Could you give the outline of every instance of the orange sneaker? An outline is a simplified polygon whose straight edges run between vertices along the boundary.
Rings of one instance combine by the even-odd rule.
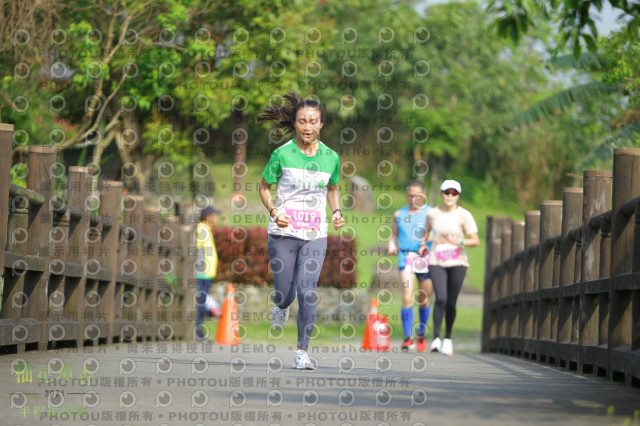
[[[401,350],[404,352],[409,352],[407,351],[412,350],[416,348],[415,343],[413,339],[409,338],[405,338],[405,339],[401,346]]]
[[[426,339],[424,335],[418,335],[416,341],[416,347],[418,352],[424,352],[424,351],[426,348]]]

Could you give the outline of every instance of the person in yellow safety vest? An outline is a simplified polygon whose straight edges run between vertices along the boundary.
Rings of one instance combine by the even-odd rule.
[[[218,216],[222,212],[212,206],[206,206],[201,210],[200,221],[197,225],[196,232],[196,245],[197,255],[194,267],[198,288],[196,295],[197,311],[197,317],[195,329],[197,340],[206,340],[202,325],[204,320],[206,308],[206,300],[213,280],[216,276],[218,263],[218,258],[212,231],[213,227],[217,224]]]

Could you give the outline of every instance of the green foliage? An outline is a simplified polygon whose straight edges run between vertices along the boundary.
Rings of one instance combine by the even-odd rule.
[[[0,84],[11,100],[24,93],[31,103],[27,109],[13,108],[0,99],[0,120],[16,124],[16,152],[31,144],[51,143],[61,150],[80,150],[80,161],[104,163],[103,155],[117,155],[117,165],[130,161],[138,166],[140,182],[129,187],[141,189],[154,178],[159,159],[170,161],[193,190],[192,165],[206,159],[244,161],[238,150],[237,135],[246,131],[247,158],[261,162],[276,145],[264,125],[255,123],[255,114],[291,89],[321,100],[326,107],[327,117],[321,138],[373,183],[386,182],[376,168],[384,159],[394,166],[393,180],[403,183],[412,178],[431,179],[427,184],[435,189],[445,174],[465,180],[470,199],[501,206],[503,198],[514,198],[521,207],[550,194],[554,185],[567,182],[566,173],[576,170],[575,152],[588,152],[601,140],[605,106],[598,99],[613,86],[637,94],[637,85],[627,83],[637,70],[637,46],[625,44],[623,36],[611,46],[621,57],[590,56],[555,58],[548,66],[557,69],[572,66],[591,72],[606,70],[610,62],[617,65],[612,75],[552,97],[527,123],[562,110],[577,121],[553,116],[557,122],[540,124],[540,129],[519,134],[504,132],[503,124],[534,101],[546,99],[561,87],[543,69],[543,55],[535,45],[553,39],[553,28],[540,18],[549,18],[562,2],[524,1],[503,3],[512,18],[517,15],[518,33],[528,34],[517,47],[486,28],[492,17],[474,2],[433,5],[420,17],[413,2],[362,0],[327,1],[322,3],[242,0],[234,2],[179,0],[117,2],[114,7],[83,0],[65,4],[57,26],[67,34],[64,43],[47,45],[45,63],[32,63],[31,78],[19,80],[8,71]],[[58,61],[70,71],[63,78],[49,79],[48,67]],[[568,104],[595,98],[596,104],[571,111]],[[419,174],[413,166],[421,161],[429,165],[429,175]],[[11,56],[0,54],[2,70],[12,69]],[[231,180],[228,173],[220,177],[217,188]],[[197,135],[207,135],[208,142],[200,143]],[[521,17],[519,7],[532,12]],[[346,131],[356,139],[347,143]],[[620,129],[632,121],[617,122]]]
[[[506,124],[510,129],[522,125],[529,125],[542,120],[548,119],[563,112],[576,105],[587,102],[592,99],[600,97],[604,94],[611,94],[617,92],[617,87],[608,83],[597,81],[593,81],[586,83],[571,87],[553,94],[542,101],[535,104],[529,108],[510,119]]]
[[[573,55],[562,55],[551,58],[548,62],[549,68],[557,70],[568,69],[575,69],[594,72],[603,71],[609,68],[609,64],[606,58],[602,55],[587,52],[583,52],[577,58]]]
[[[27,175],[28,171],[26,164],[22,163],[19,163],[12,166],[10,170],[10,183],[26,188],[27,187],[26,180]]]
[[[597,42],[598,36],[593,14],[602,10],[604,2],[600,0],[491,0],[488,5],[487,10],[495,15],[493,23],[499,35],[505,38],[509,37],[517,43],[523,40],[540,22],[551,21],[559,25],[561,36],[558,42],[556,53],[560,51],[568,44],[573,53],[574,57],[578,58],[585,47],[592,53],[597,52],[598,48]],[[609,2],[612,7],[622,13],[627,22],[625,33],[627,38],[638,41],[638,29],[640,25],[640,7],[636,2],[625,0],[614,0]]]
[[[611,131],[608,135],[592,134],[591,148],[580,160],[576,168],[581,170],[598,165],[608,168],[615,147],[636,147],[639,141],[640,119],[638,90],[640,86],[639,58],[640,49],[626,31],[620,31],[607,38],[601,38],[602,50],[601,54],[584,53],[579,56],[569,55],[553,58],[550,62],[551,67],[557,69],[573,68],[587,72],[586,76],[590,81],[555,93],[508,120],[507,126],[514,127],[521,125],[529,125],[542,120],[549,120],[554,116],[581,106],[583,110],[603,103],[613,105],[605,114],[608,121],[605,127]],[[623,93],[628,98],[613,95]]]
[[[584,157],[578,166],[578,169],[585,170],[593,167],[599,162],[603,162],[612,158],[614,148],[636,147],[640,138],[640,119],[634,122],[616,130],[613,135],[606,138],[602,141]]]
[[[164,280],[167,284],[172,286],[173,288],[177,290],[178,289],[180,284],[177,278],[174,274],[170,273],[166,274],[164,274]]]
[[[607,74],[604,77],[604,81],[613,85],[619,85],[629,97],[629,104],[636,108],[640,107],[640,44],[627,37],[626,31],[613,32],[608,38],[602,40],[602,45],[603,55],[610,64]]]

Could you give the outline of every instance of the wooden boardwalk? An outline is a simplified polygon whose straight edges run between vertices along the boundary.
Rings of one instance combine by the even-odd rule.
[[[310,356],[320,365],[316,371],[298,371],[291,368],[292,352],[289,348],[258,344],[229,347],[197,343],[154,343],[150,342],[9,355],[0,357],[2,425],[256,425],[454,425],[537,424],[542,423],[574,425],[634,423],[634,410],[640,410],[640,391],[599,377],[587,376],[529,361],[495,354],[456,354],[451,357],[428,353],[362,352],[359,347],[310,348]],[[634,424],[640,424],[637,411]]]

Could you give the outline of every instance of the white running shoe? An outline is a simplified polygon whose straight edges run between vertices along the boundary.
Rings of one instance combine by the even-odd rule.
[[[289,306],[284,311],[275,305],[272,312],[272,319],[271,317],[272,325],[273,329],[279,329],[283,327],[287,321],[289,316]]]
[[[442,344],[441,353],[445,355],[453,355],[454,353],[452,342],[452,340],[450,339],[445,338]]]
[[[442,344],[442,342],[440,338],[438,337],[432,341],[430,348],[430,352],[441,352]]]
[[[301,350],[296,350],[294,353],[294,357],[293,368],[311,370],[315,370],[315,367],[308,356],[307,351]]]

